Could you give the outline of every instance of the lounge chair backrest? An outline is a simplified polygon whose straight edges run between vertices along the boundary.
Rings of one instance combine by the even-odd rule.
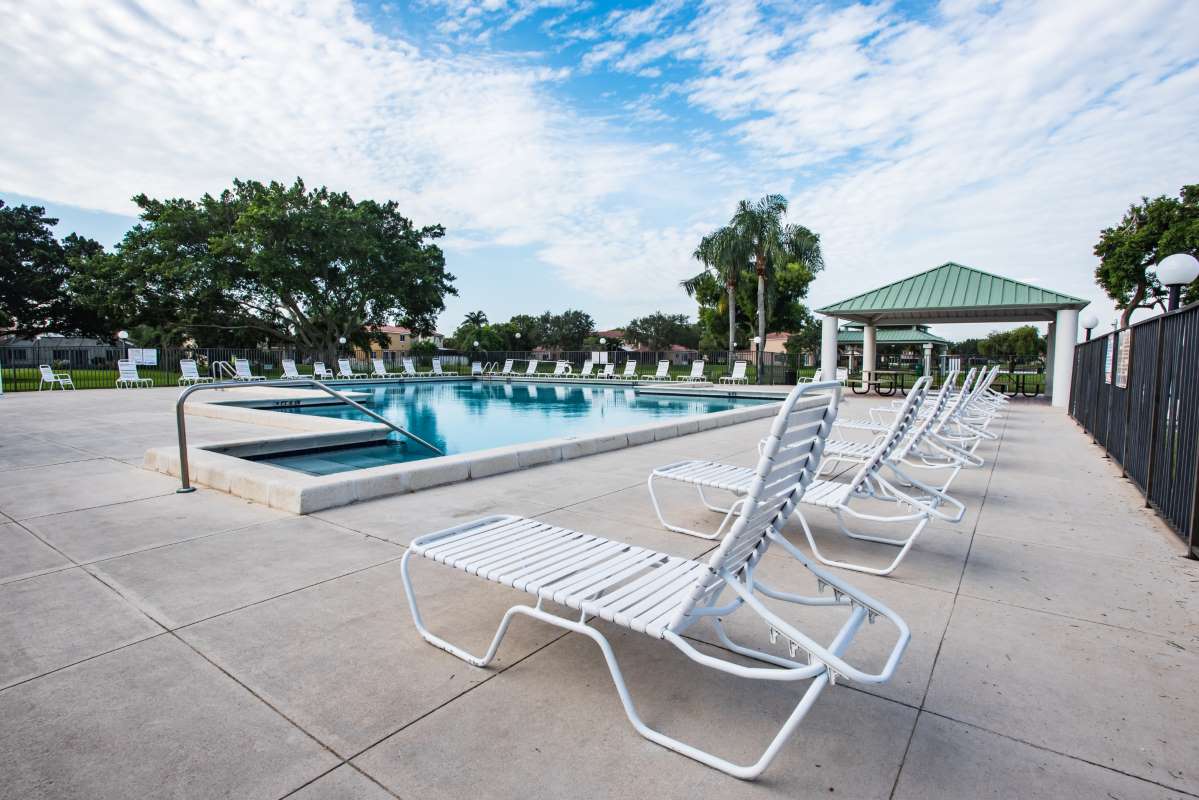
[[[846,382],[848,381],[849,371],[847,367],[835,367],[835,376],[837,381]]]
[[[45,380],[50,381],[54,381],[54,373],[52,367],[49,365],[39,365],[40,376]]]
[[[591,359],[586,359],[584,362],[578,375],[581,377],[591,376],[594,368],[594,361]]]
[[[249,360],[242,358],[235,358],[234,361],[235,372],[238,377],[252,377]]]
[[[314,369],[314,373],[318,375],[327,373],[328,371],[324,363],[324,362],[316,361],[313,365]]]
[[[443,374],[441,362],[439,357],[434,357],[432,360],[432,370],[434,374],[439,375]]]
[[[713,604],[724,585],[722,574],[735,575],[751,561],[756,561],[764,551],[769,533],[780,531],[814,477],[823,453],[825,442],[833,426],[842,388],[833,381],[796,386],[787,397],[774,421],[755,469],[756,478],[750,488],[738,518],[708,561],[709,569],[697,582],[688,600],[683,603],[670,624],[671,629],[685,627],[688,616],[695,607]],[[817,405],[799,402],[814,396],[825,401]]]
[[[531,375],[536,373],[539,364],[539,360],[529,360],[525,375]]]
[[[501,373],[508,373],[512,372],[514,364],[514,359],[506,359],[502,368]]]
[[[481,362],[477,361],[473,361],[471,364],[471,375],[479,375],[483,374],[483,366]]]
[[[283,359],[281,362],[284,375],[288,377],[301,377],[297,369],[294,360],[290,359]]]
[[[927,396],[930,378],[926,376],[918,380],[909,392],[889,429],[870,456],[859,468],[850,483],[855,490],[864,484],[872,475],[880,470],[884,462],[892,458],[897,450],[904,442],[905,438],[916,421],[920,406],[924,403]]]
[[[201,377],[199,373],[196,360],[191,359],[181,359],[179,363],[182,376],[189,379],[197,379]]]
[[[660,360],[658,363],[656,372],[654,377],[657,378],[667,377],[669,375],[670,361],[668,360]]]
[[[385,374],[387,370],[381,358],[373,358],[371,359],[374,372],[378,374]]]
[[[698,359],[693,362],[692,361],[690,377],[693,378],[702,378],[704,375],[704,369],[705,363],[703,359]]]
[[[915,416],[906,437],[897,445],[890,457],[897,460],[903,458],[915,447],[934,429],[938,422],[938,415],[942,412],[948,400],[948,395],[943,388],[933,397],[929,397],[929,389],[932,380],[931,376],[924,376],[918,379],[910,391],[910,395],[920,392],[925,396],[922,404],[933,404],[932,413],[921,416],[921,405],[915,407]]]
[[[747,362],[743,360],[737,360],[734,364],[731,376],[735,381],[746,377]]]
[[[402,358],[402,366],[405,373],[409,375],[416,375],[416,369],[412,358]]]
[[[622,376],[623,377],[634,377],[638,361],[634,359],[630,359],[626,361]]]
[[[603,376],[607,377],[614,376],[615,364],[611,363],[606,363],[604,367],[602,374]]]
[[[352,375],[352,368],[348,359],[339,359],[338,361],[339,373],[343,375]]]
[[[553,374],[555,376],[560,376],[568,373],[569,367],[568,362],[560,360],[556,362]]]
[[[955,394],[949,407],[941,417],[937,425],[932,429],[936,432],[940,432],[948,422],[957,416],[962,410],[970,395],[968,388],[974,381],[977,370],[973,367],[968,370],[964,379],[962,389]],[[947,385],[952,386],[947,380]]]
[[[140,380],[135,363],[129,360],[118,360],[118,371],[120,380]]]

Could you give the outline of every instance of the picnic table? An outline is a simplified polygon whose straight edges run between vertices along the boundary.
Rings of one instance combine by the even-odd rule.
[[[1036,397],[1039,393],[1037,381],[1032,381],[1032,389],[1031,393],[1027,391],[1027,380],[1029,376],[1037,377],[1042,374],[1037,370],[1018,370],[1004,373],[1004,389],[1006,393],[1013,397],[1020,395],[1027,397]]]
[[[903,377],[911,373],[900,370],[864,370],[858,386],[850,386],[854,394],[868,394],[872,387],[881,396],[893,396],[897,390],[902,394],[906,393]]]

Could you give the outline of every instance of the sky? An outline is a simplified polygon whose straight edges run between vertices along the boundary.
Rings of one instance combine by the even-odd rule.
[[[820,233],[827,267],[810,289],[809,305],[816,308],[951,260],[1091,300],[1102,331],[1117,315],[1093,279],[1097,235],[1142,196],[1171,195],[1199,177],[1199,3],[1176,0],[902,0],[871,2],[508,0],[103,0],[0,0],[0,56],[6,78],[0,85],[0,199],[45,205],[61,225],[112,245],[135,220],[134,194],[193,198],[228,187],[235,177],[326,185],[359,198],[394,199],[416,224],[444,223],[443,247],[460,296],[448,298],[440,328],[448,332],[475,308],[497,321],[516,314],[581,307],[604,329],[651,312],[696,313],[678,282],[700,270],[691,254],[702,235],[727,221],[738,200],[779,192],[790,202],[788,218]],[[937,332],[957,338],[1004,326],[942,326]]]

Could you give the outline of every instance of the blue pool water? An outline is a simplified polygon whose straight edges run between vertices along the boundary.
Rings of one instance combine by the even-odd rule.
[[[342,388],[371,395],[364,405],[443,450],[448,455],[552,438],[593,434],[667,418],[712,413],[771,401],[747,398],[670,396],[639,394],[631,388],[581,385],[475,382],[456,382],[376,385],[358,384]],[[417,443],[399,441],[397,433],[390,440],[381,443],[264,457],[257,460],[315,475],[321,475],[436,456]],[[348,405],[340,404],[285,409],[290,413],[369,421],[367,417]]]

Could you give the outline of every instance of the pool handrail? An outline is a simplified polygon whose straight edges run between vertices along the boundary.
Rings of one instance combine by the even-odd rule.
[[[415,441],[441,456],[446,455],[443,451],[423,439],[350,398],[317,380],[305,378],[300,380],[259,381],[254,383],[255,387],[293,388],[306,385],[320,390],[355,408],[378,422]],[[176,404],[176,415],[180,465],[181,486],[176,493],[188,493],[196,491],[190,484],[185,415],[184,407],[187,399],[192,393],[199,390],[244,387],[244,382],[223,381],[211,383],[197,384],[184,388]]]

